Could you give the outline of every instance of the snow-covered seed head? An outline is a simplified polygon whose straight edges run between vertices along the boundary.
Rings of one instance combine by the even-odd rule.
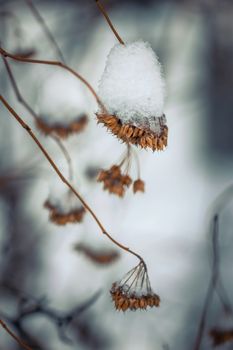
[[[36,125],[40,131],[46,135],[54,134],[62,138],[67,138],[69,135],[81,132],[85,127],[88,122],[86,100],[81,83],[77,81],[74,77],[63,71],[57,72],[49,77],[41,89],[38,101],[38,113],[40,117],[36,121]]]
[[[104,186],[104,190],[108,190],[109,192],[110,193],[118,195],[119,197],[123,197],[125,193],[125,190],[131,185],[132,181],[132,180],[128,174],[122,174],[121,169],[121,167],[117,165],[113,165],[109,170],[101,170],[98,176],[97,180],[98,182],[102,182]]]
[[[158,295],[153,292],[151,288],[149,278],[147,274],[146,268],[143,262],[140,262],[137,266],[128,272],[122,280],[118,282],[114,282],[110,291],[113,301],[117,310],[125,311],[128,310],[146,309],[148,306],[153,307],[158,307],[160,303],[160,299]]]
[[[58,198],[52,197],[46,200],[45,204],[44,202],[44,207],[49,210],[49,215],[50,221],[58,225],[65,225],[69,223],[75,223],[82,222],[83,218],[84,215],[86,211],[79,200],[75,197],[73,193],[69,191],[70,192],[67,192],[62,196]]]
[[[167,139],[168,129],[166,125],[166,119],[163,112],[164,108],[164,80],[162,76],[160,64],[154,52],[148,43],[142,41],[138,41],[124,45],[118,44],[113,47],[107,59],[106,66],[99,85],[99,96],[105,107],[106,111],[98,111],[97,116],[98,122],[102,123],[115,135],[124,141],[146,148],[151,148],[154,150],[162,150],[167,144]]]

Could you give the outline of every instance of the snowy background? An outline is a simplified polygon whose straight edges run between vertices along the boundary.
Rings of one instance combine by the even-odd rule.
[[[123,200],[110,195],[90,175],[90,169],[107,168],[118,160],[125,147],[97,124],[95,117],[97,106],[92,96],[84,89],[86,108],[90,121],[85,131],[68,139],[66,145],[72,157],[75,170],[75,184],[111,234],[121,242],[142,255],[147,263],[152,287],[161,297],[161,308],[143,311],[120,313],[114,310],[109,293],[112,282],[120,278],[137,263],[133,257],[122,251],[120,260],[109,266],[96,266],[72,248],[75,243],[84,242],[95,248],[114,248],[87,213],[82,224],[58,227],[48,221],[48,213],[42,205],[52,191],[62,191],[63,185],[30,139],[1,105],[0,124],[0,296],[0,314],[4,320],[16,318],[18,310],[18,296],[25,292],[37,299],[46,296],[48,306],[62,311],[71,310],[101,290],[99,298],[66,329],[73,344],[67,344],[59,338],[57,329],[46,315],[34,315],[24,320],[24,330],[41,344],[34,348],[50,350],[76,349],[173,350],[193,349],[204,301],[210,278],[212,262],[211,239],[212,218],[215,213],[219,213],[221,268],[221,278],[230,299],[233,293],[232,270],[232,195],[233,154],[232,119],[233,107],[232,92],[233,80],[232,5],[230,1],[198,1],[105,1],[111,19],[125,41],[145,40],[149,42],[162,63],[167,88],[165,109],[169,130],[168,150],[159,153],[137,150],[141,165],[141,176],[146,184],[146,193],[134,195],[130,190]],[[116,39],[98,10],[94,1],[34,1],[55,37],[69,65],[80,73],[97,89],[109,51],[116,43]],[[25,3],[21,1],[0,1],[0,40],[3,47],[10,52],[31,48],[36,49],[36,57],[43,59],[57,59],[54,49]],[[46,101],[48,82],[58,68],[13,62],[9,60],[22,95],[38,113],[43,103],[53,114],[60,111],[59,86],[54,82],[54,95]],[[0,62],[0,92],[33,129],[67,176],[67,166],[56,144],[38,132],[29,113],[17,102],[2,62]],[[233,321],[224,314],[219,298],[215,295],[208,317],[201,349],[213,349],[207,332],[214,327],[233,327]],[[15,342],[0,328],[0,350],[17,349]],[[220,349],[233,349],[230,343]],[[72,90],[66,92],[71,101]],[[17,174],[12,181],[9,174]],[[15,14],[7,17],[4,12]]]

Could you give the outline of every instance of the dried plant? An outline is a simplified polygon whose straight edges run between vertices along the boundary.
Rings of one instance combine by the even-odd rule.
[[[117,251],[113,250],[105,249],[97,250],[83,243],[79,243],[74,245],[74,249],[75,251],[83,253],[86,257],[94,263],[100,265],[109,265],[113,263],[117,260],[119,259],[120,255]]]
[[[155,150],[161,150],[167,145],[167,128],[165,124],[165,117],[161,115],[148,118],[143,116],[138,123],[134,118],[129,123],[124,121],[118,115],[111,115],[111,110],[107,111],[109,107],[95,91],[86,79],[65,63],[64,58],[60,49],[39,12],[31,1],[26,2],[43,28],[45,33],[53,44],[61,61],[55,61],[36,59],[22,55],[12,54],[0,47],[0,52],[13,88],[17,98],[35,119],[37,128],[47,135],[51,136],[59,146],[66,158],[69,168],[69,179],[65,177],[47,150],[37,137],[34,132],[9,103],[6,98],[0,95],[0,101],[19,124],[28,133],[57,175],[67,188],[69,196],[58,203],[48,199],[45,204],[50,213],[50,220],[60,226],[69,223],[81,222],[85,212],[89,212],[104,235],[119,248],[133,255],[139,260],[139,264],[126,275],[121,281],[113,283],[111,293],[116,309],[121,311],[143,309],[150,307],[158,307],[160,303],[160,297],[152,291],[145,261],[140,255],[117,241],[105,228],[95,213],[72,184],[73,172],[71,158],[61,140],[72,134],[83,130],[87,122],[86,114],[66,125],[57,122],[49,125],[43,115],[37,115],[24,98],[20,92],[8,61],[10,59],[20,63],[46,65],[58,67],[74,76],[86,86],[94,97],[99,107],[98,122],[104,123],[111,131],[127,144],[127,153],[119,165],[113,165],[110,170],[101,171],[97,180],[104,183],[104,189],[121,197],[124,195],[125,189],[131,185],[132,180],[128,173],[132,155],[130,143],[145,148],[149,147]],[[104,265],[114,262],[119,256],[118,252],[112,252],[94,251],[82,244],[75,248],[83,252],[87,257],[96,263]],[[144,191],[144,183],[141,179],[138,164],[138,176],[133,185],[133,192]],[[125,45],[113,27],[109,18],[102,6],[96,2],[119,40],[121,45]],[[76,205],[72,204],[75,197]],[[126,166],[125,170],[121,169]]]

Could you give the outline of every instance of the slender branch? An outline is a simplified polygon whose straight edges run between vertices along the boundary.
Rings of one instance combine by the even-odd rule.
[[[114,27],[111,21],[102,4],[100,4],[99,0],[95,0],[98,7],[101,12],[105,18],[111,29],[118,40],[120,44],[125,45],[124,41],[123,41]]]
[[[62,62],[65,63],[65,60],[63,54],[56,41],[53,35],[47,25],[45,21],[36,7],[31,0],[25,0],[32,13],[43,29],[45,34],[46,35],[48,39],[54,47],[57,54],[57,55]]]
[[[10,66],[6,57],[2,56],[3,61],[9,77],[11,83],[16,96],[19,102],[20,103],[25,107],[32,116],[35,119],[39,119],[39,117],[26,101],[23,97],[18,87],[12,71]],[[51,135],[53,136],[50,136],[56,143],[62,152],[67,162],[68,166],[69,176],[69,180],[72,181],[73,177],[73,171],[71,158],[67,150],[62,142],[56,135]]]
[[[101,108],[102,108],[103,112],[107,113],[106,109],[98,96],[94,89],[88,82],[85,78],[84,78],[78,73],[68,66],[61,62],[57,61],[43,60],[27,58],[22,57],[11,54],[7,52],[3,49],[0,46],[0,54],[5,57],[8,57],[14,60],[21,62],[23,62],[35,64],[39,64],[57,66],[62,68],[68,71],[75,76],[86,85],[86,86],[92,94]]]
[[[218,223],[218,215],[215,215],[213,219],[213,223],[212,244],[213,258],[212,275],[210,280],[203,307],[201,316],[198,328],[198,332],[196,337],[194,346],[193,350],[199,350],[201,345],[202,340],[205,329],[208,311],[213,299],[213,295],[215,290],[219,275],[219,264],[218,243],[218,234],[219,230]]]
[[[144,261],[141,256],[133,251],[127,247],[126,247],[117,241],[107,232],[102,224],[88,204],[85,201],[82,197],[77,191],[63,175],[60,171],[55,163],[44,147],[40,142],[33,132],[30,128],[15,111],[8,103],[3,97],[4,96],[0,95],[0,100],[6,108],[10,113],[22,127],[26,130],[33,140],[37,145],[48,161],[63,183],[67,186],[80,201],[96,222],[103,234],[104,234],[115,244],[122,249],[135,256],[144,264],[144,265],[146,269],[146,265]]]
[[[16,340],[16,341],[23,349],[28,350],[34,350],[26,344],[18,337],[10,330],[4,322],[0,319],[0,324],[5,331],[14,339]]]
[[[22,96],[20,92],[15,79],[13,73],[9,64],[7,60],[7,58],[2,55],[2,58],[6,69],[11,83],[14,90],[16,96],[18,100],[28,111],[33,117],[34,119],[38,119],[38,117],[36,113],[34,111],[25,100]]]

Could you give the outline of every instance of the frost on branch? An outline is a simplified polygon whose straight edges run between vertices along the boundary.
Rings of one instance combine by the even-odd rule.
[[[66,72],[60,71],[50,76],[49,78],[41,89],[38,101],[38,106],[40,118],[36,122],[37,127],[46,135],[53,133],[62,138],[65,138],[72,134],[77,133],[82,131],[88,122],[87,111],[86,98],[83,91],[83,87],[77,79]]]
[[[164,105],[164,81],[162,76],[160,64],[154,52],[148,43],[141,41],[137,41],[126,45],[118,44],[113,47],[107,59],[106,66],[99,85],[99,96],[105,107],[107,112],[101,110],[97,114],[98,121],[106,126],[115,135],[124,141],[146,148],[151,148],[154,150],[162,150],[167,144],[167,132],[166,119],[163,113]]]

